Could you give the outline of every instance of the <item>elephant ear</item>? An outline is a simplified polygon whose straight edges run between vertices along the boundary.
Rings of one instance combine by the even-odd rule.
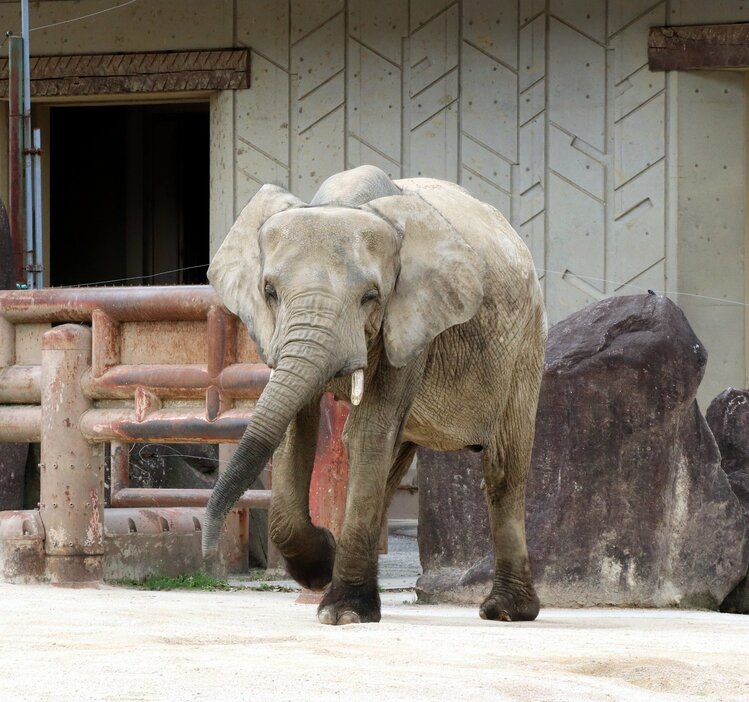
[[[417,194],[404,194],[377,199],[364,206],[391,224],[401,234],[400,271],[393,292],[388,303],[383,324],[384,344],[389,361],[395,367],[402,367],[419,355],[434,338],[449,327],[466,322],[475,315],[483,299],[484,263],[456,229],[440,213]]]
[[[259,230],[267,219],[274,214],[288,209],[305,206],[303,202],[281,187],[273,185],[264,185],[243,209],[212,260],[208,270],[207,276],[225,306],[243,320],[256,344],[262,359],[265,360],[274,329],[274,321],[265,301],[262,285],[262,266],[258,238]]]

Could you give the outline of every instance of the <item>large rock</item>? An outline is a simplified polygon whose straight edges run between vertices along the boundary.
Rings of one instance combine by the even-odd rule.
[[[749,540],[742,510],[721,469],[718,448],[694,400],[708,356],[680,310],[665,297],[649,295],[611,298],[585,308],[551,328],[536,426],[536,438],[527,494],[527,535],[537,590],[544,606],[604,605],[717,607],[747,571]],[[438,578],[426,568],[420,583],[424,598],[477,601],[490,585],[491,557],[475,561],[475,541],[462,557],[452,549],[450,567],[442,567]],[[485,509],[483,496],[464,506],[466,514]],[[456,532],[463,530],[463,522],[453,509],[448,515]],[[422,549],[422,564],[431,559]],[[450,582],[449,569],[457,575]]]
[[[481,561],[491,548],[488,515],[484,493],[481,487],[483,472],[480,453],[469,451],[443,452],[420,448],[418,452],[417,480],[419,500],[419,519],[417,537],[423,574],[417,581],[417,590],[420,601],[472,601],[487,593],[475,593],[464,581],[466,565]]]
[[[28,444],[18,443],[0,443],[0,511],[7,510],[18,510],[24,508],[24,484],[26,472],[26,463],[28,451]],[[16,279],[10,232],[9,221],[4,203],[0,199],[0,289],[15,289]]]
[[[706,418],[715,438],[721,454],[722,467],[734,492],[742,506],[745,517],[745,523],[749,526],[749,390],[729,388],[715,398],[708,408]],[[749,577],[745,576],[727,597],[721,606],[721,611],[749,614]]]

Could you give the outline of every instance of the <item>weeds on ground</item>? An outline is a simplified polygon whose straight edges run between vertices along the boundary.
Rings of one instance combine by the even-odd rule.
[[[226,581],[201,573],[185,574],[174,577],[158,576],[151,576],[141,581],[133,580],[122,580],[112,581],[112,584],[146,590],[155,590],[159,591],[168,590],[201,590],[206,591],[229,590],[233,589]]]
[[[242,588],[255,591],[266,592],[279,592],[289,593],[297,591],[291,588],[285,586],[264,582],[256,586]]]

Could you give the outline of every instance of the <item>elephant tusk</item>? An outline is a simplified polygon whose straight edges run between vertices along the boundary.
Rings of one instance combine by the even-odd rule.
[[[359,405],[363,396],[364,384],[364,377],[363,370],[359,369],[353,373],[352,378],[350,398],[353,405]]]
[[[276,369],[272,368],[271,367],[269,377],[269,381],[271,380],[274,374],[275,370]]]

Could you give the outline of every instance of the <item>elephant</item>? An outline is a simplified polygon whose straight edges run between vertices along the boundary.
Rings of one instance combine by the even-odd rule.
[[[268,534],[284,558],[289,575],[307,589],[324,592],[317,613],[322,624],[375,623],[382,617],[377,578],[379,534],[396,489],[420,445],[439,450],[483,450],[483,480],[495,553],[493,584],[478,613],[486,620],[535,620],[540,606],[532,581],[525,535],[525,485],[530,462],[547,331],[546,314],[532,257],[522,240],[498,210],[478,200],[457,184],[426,178],[392,180],[376,166],[362,166],[328,177],[308,205],[280,186],[264,185],[244,208],[210,264],[208,276],[224,305],[245,323],[271,375],[231,461],[214,488],[207,506],[202,536],[204,557],[215,557],[221,525],[230,508],[272,457],[273,479]],[[349,458],[349,479],[344,521],[338,543],[327,529],[312,524],[309,513],[309,488],[317,440],[321,396],[327,391],[352,405],[342,436]]]

